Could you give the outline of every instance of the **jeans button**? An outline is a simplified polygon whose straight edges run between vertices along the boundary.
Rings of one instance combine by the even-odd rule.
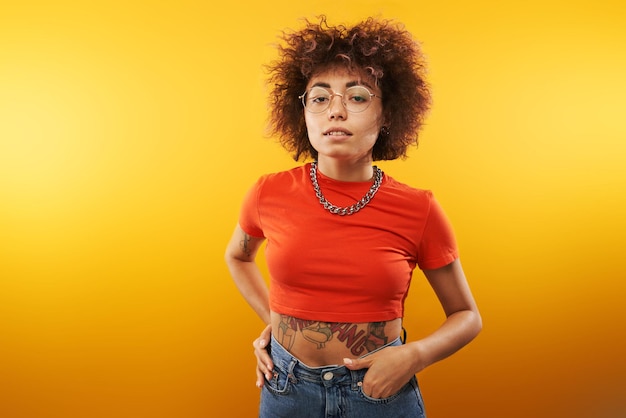
[[[331,380],[334,376],[332,372],[327,372],[323,375],[323,379],[327,381]]]

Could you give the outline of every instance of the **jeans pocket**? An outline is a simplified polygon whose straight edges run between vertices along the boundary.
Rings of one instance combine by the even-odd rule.
[[[290,389],[293,378],[291,374],[285,371],[278,368],[274,368],[273,377],[269,380],[265,379],[265,387],[271,392],[275,394],[282,395],[288,394]]]
[[[382,398],[374,398],[367,395],[363,391],[362,385],[359,385],[358,391],[362,398],[371,403],[380,404],[386,404],[391,402],[398,398],[410,385],[410,383],[405,384],[398,392],[388,397]]]

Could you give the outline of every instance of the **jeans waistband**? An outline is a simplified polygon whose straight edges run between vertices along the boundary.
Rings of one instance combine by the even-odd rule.
[[[366,370],[351,371],[342,365],[331,365],[316,367],[308,366],[292,355],[272,336],[268,350],[272,358],[275,367],[292,376],[299,379],[304,379],[315,382],[325,383],[332,379],[336,383],[344,379],[353,383],[361,380]],[[400,337],[359,358],[365,357],[388,346],[392,346],[403,345]]]

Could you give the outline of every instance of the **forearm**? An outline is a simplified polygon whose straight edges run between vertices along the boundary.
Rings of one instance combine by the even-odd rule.
[[[433,364],[455,353],[475,338],[482,328],[482,323],[480,315],[477,310],[463,310],[451,314],[439,328],[431,334],[424,338],[407,344],[407,348],[412,350],[413,368],[416,373]]]
[[[269,325],[270,319],[269,302],[268,289],[264,279],[255,261],[256,254],[265,238],[249,236],[239,225],[237,225],[227,246],[225,254],[225,260],[231,275],[235,283],[243,297],[252,308],[265,323]]]
[[[226,261],[231,275],[237,287],[244,298],[251,307],[266,324],[270,323],[269,297],[266,283],[257,265],[253,262],[244,261],[231,259]]]

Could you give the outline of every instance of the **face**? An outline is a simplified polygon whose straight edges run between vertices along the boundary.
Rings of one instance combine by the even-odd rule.
[[[330,103],[329,108],[319,113],[313,113],[304,108],[304,112],[309,141],[318,154],[318,160],[329,159],[335,159],[351,163],[372,162],[372,150],[383,124],[382,93],[369,78],[342,68],[334,68],[318,73],[312,77],[307,86],[307,93],[312,88],[318,86],[323,87],[330,92],[342,95],[344,99],[338,95],[329,97]],[[347,110],[342,101],[350,100],[345,94],[346,90],[353,86],[363,86],[378,97],[372,97],[370,105],[363,111],[355,113]]]

